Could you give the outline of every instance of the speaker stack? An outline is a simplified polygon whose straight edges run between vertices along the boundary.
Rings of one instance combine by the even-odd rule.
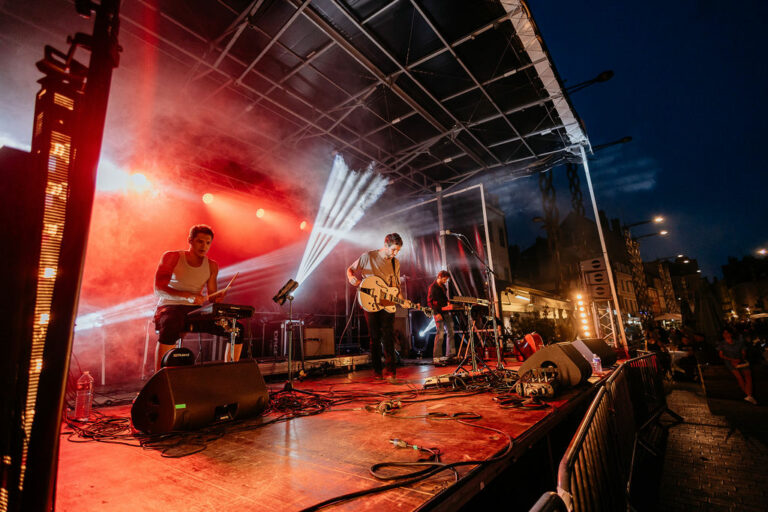
[[[518,371],[519,376],[523,376],[527,371],[537,368],[556,367],[559,371],[562,387],[570,387],[579,385],[587,381],[592,373],[591,359],[593,353],[599,355],[603,367],[611,366],[616,363],[617,357],[615,351],[600,338],[589,339],[558,343],[546,346],[531,355],[522,365]]]
[[[153,434],[197,429],[213,423],[249,418],[261,414],[268,405],[269,393],[256,361],[247,360],[233,363],[215,363],[193,366],[163,368],[150,378],[133,403],[131,416],[134,427],[144,433]]]

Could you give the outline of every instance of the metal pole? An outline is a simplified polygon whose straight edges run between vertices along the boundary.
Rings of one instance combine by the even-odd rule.
[[[498,301],[493,263],[492,250],[490,242],[489,230],[486,204],[484,190],[484,184],[480,184],[481,199],[485,232],[486,244],[488,255],[488,270],[485,274],[487,279],[487,284],[488,290],[492,296],[488,298],[492,300],[492,318],[493,338],[496,346],[497,358],[497,369],[503,369],[503,359],[501,351],[496,320],[497,316],[501,318]]]
[[[617,319],[619,335],[619,340],[626,356],[629,352],[623,324],[622,315],[620,307],[606,244],[604,238],[601,222],[592,184],[589,168],[584,146],[580,146],[580,150],[588,187],[595,217],[600,242],[604,260],[606,265],[607,273],[615,307]]]
[[[438,220],[438,227],[441,256],[441,269],[447,269],[447,263],[445,241],[445,231],[442,206],[442,186],[437,184],[436,189],[437,206]]]

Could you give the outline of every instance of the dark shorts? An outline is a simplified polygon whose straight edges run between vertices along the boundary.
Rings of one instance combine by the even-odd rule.
[[[179,338],[185,333],[190,332],[201,332],[229,338],[229,334],[223,327],[212,320],[204,320],[189,318],[188,313],[200,307],[193,305],[169,305],[157,307],[154,317],[155,326],[159,334],[158,343],[169,345],[174,345]],[[238,321],[238,334],[234,344],[242,344],[243,325]]]

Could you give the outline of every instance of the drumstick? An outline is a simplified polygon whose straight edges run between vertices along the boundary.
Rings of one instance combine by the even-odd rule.
[[[239,274],[239,272],[236,272],[225,288],[216,292],[207,295],[207,299],[209,299],[218,295],[224,293],[228,290]]]

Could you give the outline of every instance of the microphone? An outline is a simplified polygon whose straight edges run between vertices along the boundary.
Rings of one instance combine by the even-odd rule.
[[[458,238],[464,236],[459,233],[455,233],[450,231],[451,230],[441,230],[440,233],[440,235],[457,237]]]

